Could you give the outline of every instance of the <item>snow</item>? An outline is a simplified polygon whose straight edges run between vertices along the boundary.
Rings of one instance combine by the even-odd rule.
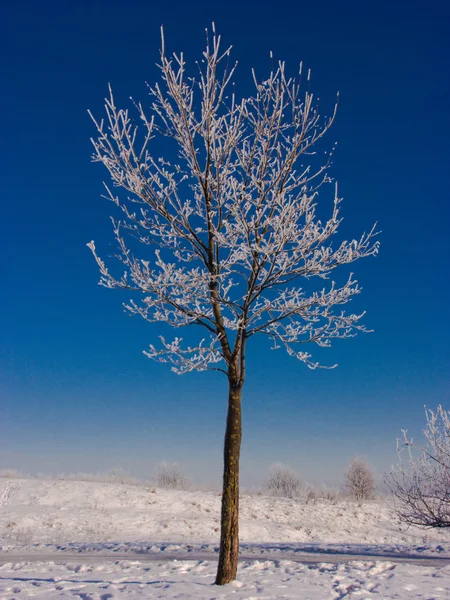
[[[450,598],[450,565],[442,557],[450,558],[450,535],[444,531],[401,526],[392,516],[387,505],[381,501],[358,506],[351,502],[305,504],[298,500],[245,495],[241,499],[241,537],[244,560],[240,562],[237,581],[225,587],[212,586],[216,567],[220,498],[217,493],[176,491],[139,486],[91,482],[0,479],[0,599],[21,600],[25,598],[94,600],[148,598],[198,598],[273,599],[298,598],[316,600],[348,598]],[[319,552],[329,553],[320,564],[301,564],[297,558]],[[359,559],[334,564],[334,559],[342,552]],[[361,554],[386,556],[385,561],[361,560]],[[394,557],[415,557],[415,564],[395,562]],[[418,560],[425,556],[434,560],[423,567]],[[47,554],[45,561],[34,559],[37,552]],[[136,553],[142,553],[142,560],[137,560]],[[206,558],[197,561],[199,552]],[[190,552],[195,560],[186,560]]]
[[[162,598],[167,599],[184,598],[207,599],[224,598],[252,600],[287,599],[317,600],[349,598],[398,598],[402,600],[421,598],[448,599],[450,592],[450,566],[440,569],[387,563],[357,562],[346,565],[322,564],[314,568],[288,561],[273,562],[269,561],[246,562],[240,565],[238,579],[232,584],[222,587],[213,586],[216,564],[210,561],[193,561],[161,562],[148,565],[133,561],[118,561],[97,565],[85,565],[74,562],[62,565],[40,563],[34,564],[21,563],[0,565],[0,598],[20,600],[32,598],[49,600],[64,599],[90,600]]]
[[[6,496],[6,505],[2,508],[0,499],[0,540],[20,543],[85,542],[121,541],[128,542],[217,543],[219,539],[220,494],[200,491],[191,492],[166,490],[150,487],[94,482],[59,481],[30,479],[16,480],[0,480],[0,498]],[[351,501],[334,504],[323,502],[307,504],[296,499],[278,498],[254,495],[243,495],[240,501],[240,535],[242,543],[258,543],[355,544],[402,545],[410,547],[434,547],[450,539],[442,530],[426,530],[411,526],[401,526],[390,514],[388,506],[381,501],[366,504],[360,507]]]

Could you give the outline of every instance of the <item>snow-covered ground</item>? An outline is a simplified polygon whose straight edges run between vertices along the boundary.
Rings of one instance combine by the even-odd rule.
[[[26,598],[100,600],[130,598],[196,598],[275,599],[296,598],[316,600],[348,598],[450,598],[450,565],[423,566],[359,560],[343,564],[302,564],[295,561],[305,552],[318,552],[404,556],[450,557],[450,535],[442,531],[428,531],[400,525],[381,500],[360,507],[351,502],[306,504],[297,500],[245,495],[241,499],[241,536],[243,552],[259,559],[240,563],[237,581],[223,588],[213,586],[219,527],[220,496],[213,493],[160,490],[156,488],[92,482],[0,479],[0,599],[19,600]],[[57,561],[41,562],[26,560],[27,553],[57,552]],[[157,560],[149,562],[136,561],[136,552],[157,555]],[[184,560],[189,552],[194,556],[199,552],[212,560]],[[103,558],[90,561],[86,554],[98,553]],[[167,560],[164,556],[178,554],[179,560]],[[72,556],[67,562],[63,557],[68,551]],[[78,561],[73,558],[74,551],[80,554]],[[20,553],[21,559],[7,560]],[[277,560],[265,560],[267,555]]]
[[[313,568],[300,564],[287,561],[273,562],[245,562],[240,565],[237,581],[221,588],[213,585],[216,564],[209,561],[164,562],[147,565],[131,561],[119,561],[97,565],[85,565],[74,562],[63,565],[47,564],[0,564],[0,599],[17,600],[35,598],[41,600],[74,599],[78,600],[155,599],[194,599],[277,600],[294,599],[298,600],[379,599],[439,599],[448,600],[450,596],[450,568],[435,568],[368,562],[354,562],[347,565],[333,565],[324,563]]]

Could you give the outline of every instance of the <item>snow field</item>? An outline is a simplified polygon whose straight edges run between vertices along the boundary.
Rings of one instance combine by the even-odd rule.
[[[240,562],[237,581],[223,587],[212,586],[216,568],[215,551],[219,538],[219,518],[220,496],[214,493],[175,491],[127,485],[92,482],[0,479],[0,600],[104,600],[165,599],[305,600],[424,599],[450,599],[450,566],[421,566],[357,560],[342,564],[324,563],[309,565],[287,560],[287,552],[316,552],[391,553],[401,555],[450,556],[450,535],[442,530],[427,531],[400,525],[381,501],[358,506],[352,502],[304,504],[298,500],[244,495],[241,500],[241,535],[243,551],[254,554],[259,560]],[[8,554],[58,551],[58,562],[8,561]],[[118,552],[161,552],[161,558],[151,562],[119,559],[113,555]],[[184,560],[186,551],[191,549],[205,551],[213,555],[211,560]],[[64,558],[64,552],[103,553],[99,560]],[[264,560],[259,554],[268,551],[279,553],[280,560]],[[164,560],[164,553],[180,553],[180,560]],[[103,558],[105,552],[112,556]]]
[[[98,565],[70,563],[62,565],[43,563],[0,564],[0,599],[5,600],[74,600],[190,599],[277,600],[293,599],[302,600],[379,599],[393,599],[406,600],[419,598],[448,600],[450,596],[450,567],[441,568],[394,565],[389,563],[355,562],[344,565],[323,564],[313,567],[287,561],[274,562],[270,561],[245,562],[240,564],[237,581],[223,587],[213,586],[216,563],[208,561],[183,561],[152,563],[148,565],[133,561],[116,561]]]
[[[0,541],[13,544],[78,542],[133,541],[207,543],[217,543],[219,538],[220,495],[209,492],[192,492],[165,490],[156,488],[92,482],[27,480],[0,480],[0,498],[6,497],[4,506],[0,505]],[[450,536],[442,530],[425,530],[401,525],[390,513],[388,506],[381,501],[366,504],[360,507],[352,502],[305,504],[295,499],[243,495],[240,502],[240,536],[243,543],[266,543],[277,542],[316,543],[398,544],[414,546],[432,546],[450,541]]]

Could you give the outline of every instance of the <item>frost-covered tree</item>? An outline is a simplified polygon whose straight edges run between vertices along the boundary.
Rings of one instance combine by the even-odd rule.
[[[270,493],[276,496],[291,498],[297,495],[301,488],[301,482],[296,472],[291,468],[279,463],[271,465],[269,471],[269,475],[265,486]]]
[[[113,184],[106,187],[107,196],[123,214],[112,221],[122,273],[115,274],[99,255],[93,241],[89,244],[101,272],[100,284],[108,288],[128,290],[135,293],[125,308],[150,322],[161,322],[175,328],[188,328],[191,341],[193,326],[203,333],[196,342],[183,343],[183,338],[162,339],[146,351],[148,357],[171,365],[176,374],[212,369],[224,374],[229,381],[228,410],[225,437],[220,553],[216,583],[222,584],[235,579],[238,555],[239,462],[242,431],[241,400],[246,374],[246,352],[257,333],[313,369],[320,365],[305,348],[305,344],[328,347],[334,339],[348,338],[365,329],[360,314],[345,312],[342,307],[361,291],[351,273],[342,285],[329,279],[334,269],[378,252],[373,229],[356,240],[332,243],[340,223],[340,197],[328,174],[331,152],[321,164],[316,148],[334,120],[336,106],[328,119],[322,119],[309,87],[309,72],[305,92],[302,83],[302,66],[298,78],[290,78],[282,61],[261,81],[253,72],[254,94],[241,99],[234,91],[233,81],[236,65],[230,65],[230,47],[222,52],[214,26],[201,60],[190,75],[183,54],[167,56],[163,37],[160,64],[161,82],[149,86],[150,106],[133,102],[135,115],[117,106],[111,90],[106,102],[106,119],[94,120],[98,135],[94,141],[94,160],[105,164]],[[330,215],[323,221],[318,214],[319,192],[330,189]],[[313,280],[322,282],[314,288]]]
[[[450,527],[450,412],[439,405],[436,411],[425,409],[426,419],[426,426],[424,431],[425,439],[425,445],[417,445],[413,439],[409,438],[406,430],[403,431],[403,438],[398,441],[397,447],[399,462],[396,468],[385,478],[390,490],[396,499],[395,510],[400,519],[405,523],[435,528]]]
[[[177,463],[170,463],[162,461],[157,467],[154,477],[156,484],[160,487],[168,489],[179,490],[186,489],[188,485],[187,479],[182,472]]]
[[[346,491],[355,499],[359,502],[373,498],[376,488],[375,477],[372,471],[368,465],[358,457],[356,457],[350,461],[345,472],[345,481],[344,486]]]

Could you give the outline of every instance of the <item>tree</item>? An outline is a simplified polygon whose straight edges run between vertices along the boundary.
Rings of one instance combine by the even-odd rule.
[[[154,477],[156,484],[160,487],[168,489],[179,490],[187,488],[188,482],[186,478],[176,463],[169,463],[162,461],[157,467]]]
[[[409,438],[406,430],[403,430],[403,439],[398,441],[397,447],[399,463],[386,477],[387,484],[396,501],[394,509],[401,520],[405,523],[435,528],[450,527],[450,412],[439,405],[436,411],[425,409],[426,418],[425,437],[425,445],[421,446],[414,443],[414,440]]]
[[[345,473],[345,488],[347,492],[359,502],[373,498],[376,489],[375,478],[373,473],[367,464],[357,457],[349,463]]]
[[[278,463],[271,465],[269,471],[269,476],[265,487],[273,494],[277,496],[291,498],[297,495],[301,488],[301,482],[295,471],[289,467],[288,467]]]
[[[123,212],[123,218],[112,220],[123,276],[113,274],[97,253],[94,242],[88,244],[99,266],[102,286],[133,291],[142,299],[132,298],[125,308],[151,322],[162,322],[176,328],[203,329],[205,336],[191,345],[176,336],[171,342],[162,337],[159,349],[152,344],[144,354],[155,360],[171,364],[176,374],[212,369],[223,373],[228,378],[228,407],[224,446],[224,463],[220,552],[216,584],[223,584],[235,579],[238,556],[239,465],[242,430],[241,401],[246,372],[245,364],[247,344],[256,334],[263,335],[314,370],[320,364],[297,346],[307,343],[327,348],[333,339],[347,338],[366,330],[361,321],[362,314],[347,314],[340,308],[361,290],[351,274],[342,286],[332,282],[321,289],[311,290],[311,279],[327,280],[334,269],[378,252],[374,228],[357,240],[330,243],[340,224],[340,200],[336,186],[330,186],[330,217],[323,223],[317,213],[318,194],[332,181],[328,174],[331,152],[322,165],[314,149],[331,126],[336,112],[336,105],[329,119],[322,120],[312,94],[302,88],[302,66],[298,80],[287,76],[284,62],[280,62],[262,82],[253,72],[255,91],[252,97],[238,99],[231,86],[236,64],[229,67],[230,49],[220,51],[220,38],[214,28],[211,41],[209,35],[196,78],[188,75],[183,54],[167,57],[162,35],[160,67],[162,82],[149,87],[151,105],[148,112],[141,103],[134,104],[139,125],[135,124],[128,110],[117,108],[111,88],[106,103],[106,121],[94,120],[98,136],[94,141],[94,160],[103,163],[120,195],[106,185],[107,197]],[[176,151],[157,159],[161,147],[168,148],[171,142]],[[308,287],[299,287],[302,279]]]

